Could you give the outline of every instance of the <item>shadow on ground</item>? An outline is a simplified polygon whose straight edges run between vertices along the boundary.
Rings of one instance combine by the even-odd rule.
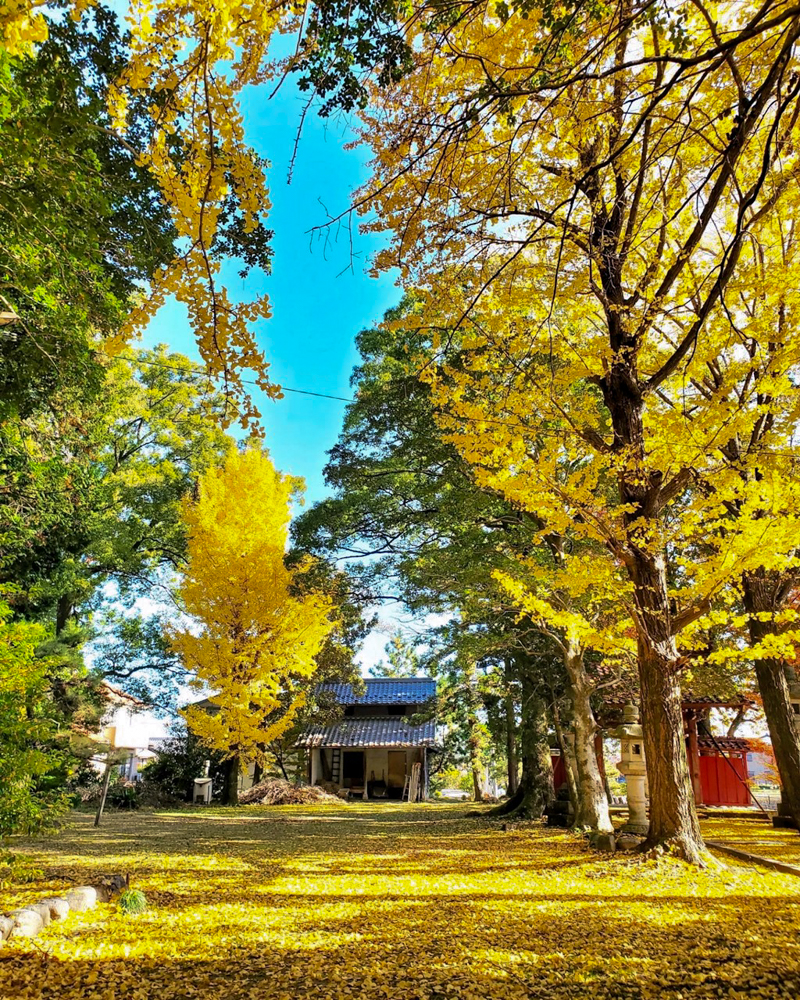
[[[272,1000],[368,998],[372,1000],[513,1000],[525,998],[548,1000],[739,997],[796,999],[800,992],[800,879],[733,866],[700,874],[675,861],[592,855],[580,839],[533,825],[507,833],[481,819],[463,819],[463,807],[358,806],[316,811],[303,807],[155,814],[111,814],[99,832],[92,829],[90,817],[77,815],[59,839],[22,845],[47,871],[40,893],[116,871],[129,871],[151,901],[151,911],[131,919],[107,905],[48,928],[35,942],[10,946],[0,953],[0,994],[4,999],[179,1000],[193,997]]]

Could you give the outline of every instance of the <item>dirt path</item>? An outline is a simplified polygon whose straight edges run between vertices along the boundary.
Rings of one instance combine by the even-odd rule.
[[[372,1000],[513,1000],[517,998],[635,1000],[717,997],[797,998],[800,994],[800,879],[733,866],[722,871],[696,874],[675,861],[593,855],[575,837],[534,826],[508,833],[479,820],[460,819],[465,807],[373,804],[329,808],[289,807],[158,814],[111,814],[99,832],[91,828],[91,817],[75,815],[69,829],[55,840],[25,847],[47,871],[47,884],[0,894],[1,908],[112,872],[128,872],[153,904],[148,914],[126,918],[107,905],[51,926],[32,943],[10,943],[0,953],[0,998],[42,1000],[180,1000],[194,998],[278,1000],[368,998]]]

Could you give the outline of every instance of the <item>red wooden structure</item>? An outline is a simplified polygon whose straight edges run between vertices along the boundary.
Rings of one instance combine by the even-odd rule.
[[[561,787],[567,783],[567,776],[565,762],[559,750],[551,752],[551,760],[553,771],[553,777],[554,787],[556,791]]]
[[[739,737],[711,736],[708,724],[709,710],[714,707],[735,708],[751,702],[745,697],[732,699],[698,696],[687,694],[682,701],[687,757],[696,801],[699,805],[748,807],[753,804],[748,785],[748,772],[747,755],[750,749],[748,741]],[[551,758],[553,770],[554,786],[556,790],[567,783],[565,762],[558,750],[553,750]],[[608,702],[599,716],[603,728],[612,728],[617,722],[612,713],[619,710],[622,703]],[[596,748],[601,774],[604,774],[602,736],[599,732],[596,738]]]
[[[551,750],[551,761],[553,772],[554,789],[557,791],[563,786],[567,784],[567,780],[566,763],[558,748]],[[606,774],[603,750],[603,737],[601,732],[598,732],[595,737],[595,751],[599,770],[602,778],[605,779]]]
[[[753,804],[747,786],[748,777],[747,756],[749,747],[746,740],[735,738],[716,737],[716,744],[710,737],[698,736],[700,779],[703,805],[746,806]]]
[[[738,707],[745,699],[731,702],[708,697],[695,699],[690,696],[683,699],[682,708],[685,728],[687,755],[696,803],[711,806],[748,806],[753,803],[747,784],[748,779],[747,756],[749,745],[746,739],[735,737],[712,736],[708,727],[708,715],[711,707]]]

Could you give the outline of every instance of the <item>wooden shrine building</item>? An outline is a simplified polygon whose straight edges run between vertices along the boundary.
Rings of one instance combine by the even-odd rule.
[[[321,690],[331,693],[341,708],[341,718],[329,725],[308,727],[297,741],[297,746],[308,750],[308,779],[311,784],[331,783],[348,792],[350,796],[368,799],[424,799],[428,795],[429,755],[436,742],[435,722],[430,714],[436,691],[436,681],[426,677],[365,679],[360,693],[349,684],[323,684]],[[424,721],[413,717],[425,713]]]

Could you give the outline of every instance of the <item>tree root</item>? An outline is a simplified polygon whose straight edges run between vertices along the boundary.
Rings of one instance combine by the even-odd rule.
[[[727,868],[725,864],[711,854],[704,844],[687,844],[679,838],[675,838],[654,842],[648,838],[639,846],[638,851],[653,860],[663,857],[670,857],[681,860],[694,867],[701,870],[723,870]]]

